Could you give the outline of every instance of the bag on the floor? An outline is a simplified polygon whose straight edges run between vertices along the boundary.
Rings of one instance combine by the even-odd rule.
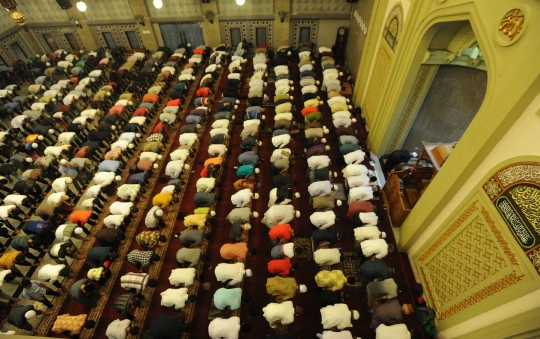
[[[435,313],[433,309],[429,307],[417,307],[416,310],[417,317],[419,322],[420,322],[421,326],[424,326],[430,323],[435,317]]]

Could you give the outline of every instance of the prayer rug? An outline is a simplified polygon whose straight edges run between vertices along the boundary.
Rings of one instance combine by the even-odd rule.
[[[345,288],[359,288],[363,287],[362,279],[360,271],[360,267],[361,263],[357,251],[341,251],[341,261],[339,265],[339,269],[341,269],[346,277],[354,276],[357,282],[353,285],[345,285]]]
[[[332,197],[337,200],[341,200],[344,204],[346,202],[347,198],[346,199],[344,184],[342,183],[335,183],[334,185],[338,186],[338,190],[337,191],[333,191],[331,194]]]
[[[212,299],[211,305],[209,309],[209,313],[208,318],[209,320],[213,320],[217,318],[220,318],[221,316],[220,310],[218,309],[217,308]]]
[[[244,88],[249,88],[249,84],[251,80],[251,77],[247,78],[245,78],[245,83]]]
[[[312,239],[310,238],[296,238],[295,237],[294,242],[295,247],[299,247],[303,249],[303,253],[299,255],[295,254],[295,258],[304,259],[312,259],[313,257],[313,248]]]

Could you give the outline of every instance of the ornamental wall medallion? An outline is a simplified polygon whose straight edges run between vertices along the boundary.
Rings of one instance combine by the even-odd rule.
[[[522,35],[526,24],[527,24],[526,16],[524,10],[519,8],[514,8],[506,13],[501,19],[498,25],[497,30],[496,38],[498,43],[503,46],[509,46],[517,42]]]

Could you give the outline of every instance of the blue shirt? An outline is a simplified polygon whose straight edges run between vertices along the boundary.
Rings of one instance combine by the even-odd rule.
[[[98,165],[99,170],[107,172],[116,172],[118,169],[120,165],[120,163],[119,161],[111,160],[104,160]]]
[[[141,172],[141,173],[134,174],[129,177],[128,183],[131,184],[139,184],[143,186],[146,173],[145,172]]]
[[[229,289],[225,288],[219,288],[215,293],[213,299],[214,299],[214,303],[217,309],[222,310],[229,305],[231,310],[235,310],[239,308],[241,304],[241,300],[242,290],[241,288],[233,288]]]
[[[76,177],[78,174],[78,173],[73,167],[67,166],[60,166],[59,168],[59,172],[63,175],[72,177]]]
[[[200,124],[203,120],[203,118],[199,116],[193,115],[188,115],[186,118],[186,123],[191,124]]]
[[[144,107],[148,108],[150,111],[153,107],[153,104],[146,102],[145,103],[141,103],[139,106],[139,108]]]

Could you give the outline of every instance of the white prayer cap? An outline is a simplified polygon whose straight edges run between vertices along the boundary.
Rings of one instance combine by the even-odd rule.
[[[238,105],[234,105],[234,109],[238,109]]]
[[[95,82],[97,80],[95,78],[91,78],[90,80],[91,82]]]
[[[190,169],[190,165],[189,164],[185,164],[184,167],[184,169],[189,170]]]
[[[246,230],[250,230],[252,228],[251,224],[247,223],[243,225],[243,228]]]
[[[349,97],[348,99],[347,97],[346,102],[349,103],[350,101]]]
[[[255,200],[259,199],[259,194],[257,193],[254,194],[254,198]]]
[[[52,102],[56,102],[56,99],[54,98],[51,99]]]
[[[134,144],[130,143],[129,145],[128,143],[128,148],[133,149],[134,148]]]
[[[319,105],[323,105],[325,103],[323,101],[319,101]]]
[[[316,85],[320,85],[320,81],[318,80],[314,83],[316,83]]]
[[[53,129],[49,129],[48,132],[50,134],[54,134],[55,131]]]
[[[261,117],[262,120],[265,120],[266,118],[265,114],[264,116],[263,114]]]
[[[328,134],[330,131],[327,129],[323,129],[323,133],[326,134]]]
[[[258,144],[258,146],[262,146],[263,142],[262,144],[262,141],[259,141]]]
[[[356,123],[357,121],[356,117],[355,119],[354,117],[352,120],[352,123]]]
[[[34,160],[30,157],[27,157],[26,156],[25,161],[30,163]]]
[[[321,141],[321,143],[326,143],[327,142],[326,138],[322,138]]]
[[[291,85],[290,90],[293,90],[294,92],[294,86],[292,86]]]
[[[213,216],[217,215],[216,214],[216,212],[214,211],[210,211],[210,215]]]
[[[299,218],[301,216],[301,212],[297,210],[296,212],[295,210],[295,214],[296,218]]]
[[[79,99],[78,98],[78,96],[74,95],[73,98],[75,100]]]
[[[326,145],[325,148],[326,151],[328,151],[332,148],[328,145]]]
[[[235,102],[237,104],[241,103],[239,102],[241,101],[237,99]]]
[[[353,108],[352,105],[348,105],[348,108],[351,109]]]
[[[252,275],[252,270],[250,269],[246,269],[245,272],[246,277],[252,277],[253,273]]]
[[[336,179],[338,176],[337,172],[334,172],[333,174]],[[331,173],[331,172],[330,171],[330,173]]]
[[[117,128],[114,124],[112,127],[111,125],[111,130],[116,130]]]
[[[162,155],[158,155],[157,158],[159,160],[161,160],[163,158]]]
[[[69,162],[65,159],[62,159],[60,162],[60,164],[64,165],[68,163]]]
[[[371,170],[368,170],[368,176],[371,176],[369,177],[374,176],[375,176],[375,172]]]
[[[202,126],[203,125],[197,124],[196,127],[198,129],[200,129]]]
[[[32,148],[35,148],[33,149],[38,148],[38,144],[36,143],[32,143]]]
[[[315,64],[315,61],[311,61],[311,64]]]
[[[44,90],[46,89],[46,87],[42,85],[42,86],[39,87]]]
[[[80,234],[83,233],[83,229],[80,227],[76,227],[74,230],[75,235],[76,234]]]
[[[39,140],[44,140],[44,137],[41,135],[40,135],[36,138]]]
[[[37,314],[34,310],[29,310],[31,311],[27,311],[24,316],[25,316],[25,319],[29,320],[34,318]]]
[[[259,216],[258,212],[254,211],[253,213],[252,211],[252,217],[254,218],[258,218]]]
[[[65,179],[65,182],[68,184],[70,184],[74,181],[72,179],[68,177],[68,178]]]
[[[163,212],[164,213],[162,209],[157,209],[155,212],[156,215],[159,216],[163,216]]]
[[[416,152],[412,152],[411,155],[413,158],[417,158],[418,157],[418,153]]]
[[[46,64],[47,67],[50,67],[51,65],[48,61]]]
[[[118,175],[118,176],[115,177],[116,182],[117,181],[121,181],[122,179],[122,177]]]
[[[189,43],[188,42],[187,47],[191,47],[191,44]]]
[[[300,286],[299,284],[299,289],[300,293],[305,293],[307,292],[307,288],[306,285],[302,284]]]
[[[141,137],[141,134],[140,133],[136,133],[136,137],[139,138]]]
[[[336,206],[342,206],[342,201],[341,200],[337,200],[336,204],[338,205]]]
[[[221,65],[219,64],[218,63],[217,68],[221,68]]]
[[[153,168],[156,169],[160,168],[159,167],[159,165],[157,164],[153,164]]]
[[[360,316],[359,312],[357,310],[353,310],[352,312],[353,318],[354,320],[358,320]]]
[[[337,185],[333,185],[333,189],[337,191],[338,190],[338,186]]]
[[[381,232],[381,238],[384,238],[382,239],[386,238],[386,232]]]
[[[132,101],[128,101],[128,103],[126,103],[130,106],[134,104],[133,103]]]
[[[293,100],[295,98],[292,96],[290,96],[290,99]]]
[[[291,55],[291,51],[288,51],[287,54],[287,56],[290,56]]]
[[[111,92],[107,91],[109,92],[106,92],[106,96],[111,96]]]
[[[255,168],[255,173],[258,174],[260,173],[260,169],[259,168]]]
[[[242,67],[240,66],[237,67],[239,68],[237,69],[242,70]]]
[[[295,194],[294,194],[296,198],[300,198],[301,196],[299,192],[295,192]]]

